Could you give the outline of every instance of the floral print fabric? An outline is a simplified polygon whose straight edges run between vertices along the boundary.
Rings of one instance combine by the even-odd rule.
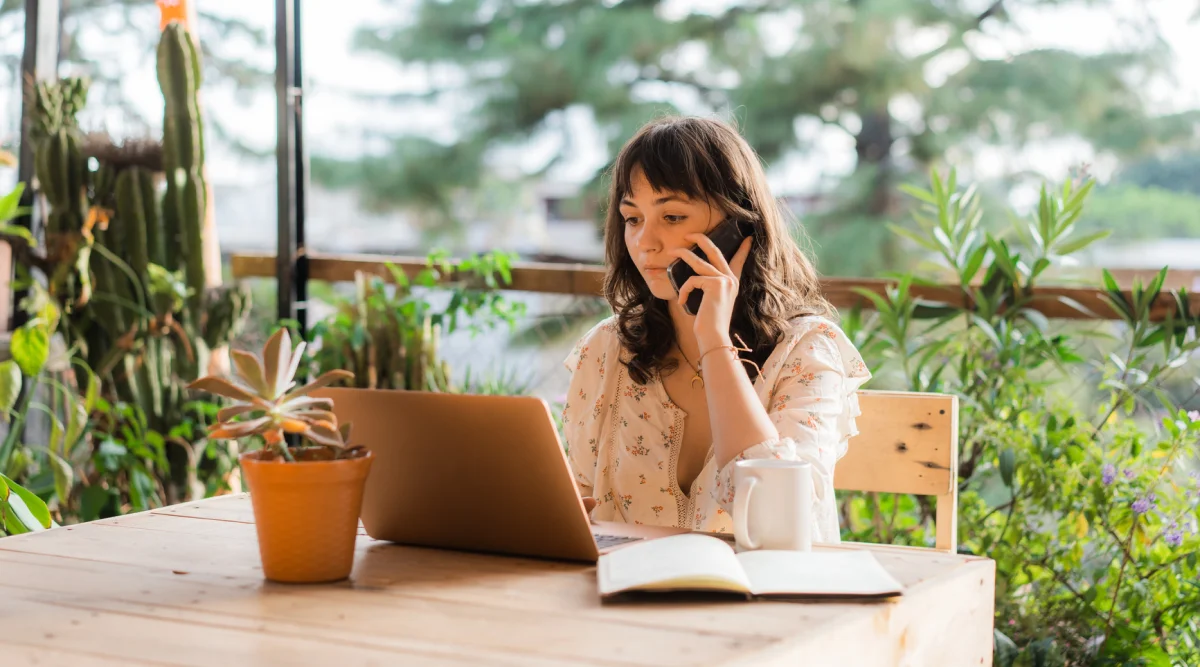
[[[835,463],[847,452],[847,440],[857,433],[854,417],[860,415],[856,392],[871,376],[853,344],[834,323],[822,317],[808,316],[794,319],[789,330],[767,360],[753,385],[779,434],[779,439],[753,445],[720,470],[716,469],[712,449],[689,494],[680,491],[675,469],[682,440],[685,413],[671,402],[658,377],[641,386],[631,379],[623,362],[631,357],[619,344],[614,316],[602,321],[580,339],[563,363],[573,373],[563,412],[563,426],[570,464],[578,484],[598,501],[592,515],[595,520],[684,527],[709,532],[732,532],[733,470],[737,460],[767,458],[810,461],[814,477],[814,541],[839,542],[838,522],[832,482]]]

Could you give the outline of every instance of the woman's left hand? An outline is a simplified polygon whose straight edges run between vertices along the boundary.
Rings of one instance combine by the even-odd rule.
[[[692,290],[701,289],[704,295],[694,323],[694,330],[701,354],[718,346],[731,345],[729,333],[734,304],[739,291],[741,274],[748,255],[752,239],[746,238],[728,263],[712,240],[705,234],[689,234],[685,238],[699,245],[707,257],[713,258],[713,262],[707,262],[688,248],[676,249],[674,254],[689,264],[698,273],[686,281],[679,290],[678,303],[683,306]]]

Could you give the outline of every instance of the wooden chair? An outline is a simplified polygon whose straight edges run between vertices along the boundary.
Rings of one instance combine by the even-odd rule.
[[[953,553],[957,548],[957,532],[958,398],[952,395],[928,393],[873,391],[859,391],[861,415],[856,418],[859,434],[850,439],[847,453],[835,466],[834,489],[936,496],[935,536],[937,549]]]

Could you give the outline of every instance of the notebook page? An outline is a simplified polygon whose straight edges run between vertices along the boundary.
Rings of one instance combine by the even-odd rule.
[[[721,540],[701,535],[682,534],[673,536],[648,540],[614,550],[601,556],[597,568],[599,588],[602,596],[630,590],[712,590],[744,592],[750,591],[750,584],[732,548]]]
[[[751,583],[751,591],[756,595],[785,594],[823,596],[873,596],[899,594],[904,588],[878,561],[873,554],[865,550],[843,550],[806,552],[760,550],[740,553],[736,557],[741,563]]]

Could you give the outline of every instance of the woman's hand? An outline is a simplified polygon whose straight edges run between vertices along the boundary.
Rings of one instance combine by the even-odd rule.
[[[689,234],[685,238],[698,244],[713,262],[707,262],[688,248],[676,249],[673,254],[687,262],[698,274],[688,279],[679,289],[678,304],[683,305],[692,291],[698,288],[705,293],[694,323],[694,331],[701,354],[717,347],[731,344],[729,333],[734,304],[739,290],[741,274],[748,255],[752,239],[746,238],[728,263],[723,255],[710,238],[703,234]]]

